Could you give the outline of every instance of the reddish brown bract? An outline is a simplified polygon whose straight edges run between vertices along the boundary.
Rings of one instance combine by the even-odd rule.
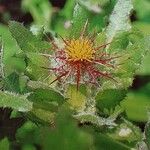
[[[104,50],[109,43],[107,44],[103,44],[97,47],[94,42],[95,38],[92,39],[87,36],[84,35],[85,30],[84,28],[84,32],[81,32],[81,36],[77,39],[64,39],[62,38],[63,43],[64,41],[64,46],[61,50],[53,41],[55,52],[54,50],[54,54],[51,59],[53,59],[52,62],[52,70],[55,74],[57,77],[52,83],[58,80],[63,82],[66,83],[68,82],[77,84],[77,88],[79,88],[80,83],[90,83],[96,85],[98,85],[98,78],[105,77],[105,78],[114,80],[112,76],[105,68],[114,68],[114,63],[113,61],[118,57],[111,57]]]

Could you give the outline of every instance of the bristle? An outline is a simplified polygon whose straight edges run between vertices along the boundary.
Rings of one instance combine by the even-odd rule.
[[[95,48],[94,47],[95,51],[102,49],[100,48],[107,48],[105,47],[111,43],[107,43],[108,44],[99,45],[101,46]]]
[[[87,18],[85,25],[84,25],[80,35],[80,38],[83,38],[88,25],[88,20]]]
[[[63,41],[66,45],[69,45],[68,41],[63,38],[63,37],[59,35]]]
[[[77,82],[77,91],[79,88],[80,81],[81,75],[81,69],[80,64],[77,64],[77,71],[76,69],[77,75],[76,74]]]
[[[69,72],[70,71],[66,71],[66,72],[59,76],[49,84],[52,84],[57,81],[61,79],[62,77],[66,76]]]

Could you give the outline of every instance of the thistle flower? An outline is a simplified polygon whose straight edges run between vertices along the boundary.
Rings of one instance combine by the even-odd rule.
[[[105,52],[104,49],[109,43],[98,46],[95,43],[95,41],[96,37],[91,35],[85,35],[85,31],[88,23],[86,22],[81,32],[80,37],[76,38],[68,39],[61,38],[63,42],[63,46],[61,49],[56,43],[52,42],[52,43],[54,47],[54,54],[51,56],[52,66],[51,70],[57,77],[52,83],[58,80],[63,82],[71,82],[76,83],[78,89],[81,82],[82,83],[90,83],[96,85],[98,85],[98,79],[101,78],[105,78],[109,79],[114,80],[114,79],[111,74],[111,73],[108,72],[106,68],[114,68],[114,60],[118,57],[110,57],[110,55]]]

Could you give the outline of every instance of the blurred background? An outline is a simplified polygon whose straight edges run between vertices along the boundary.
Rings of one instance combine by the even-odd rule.
[[[25,13],[24,9],[28,9],[28,11],[30,7],[34,7],[32,8],[38,11],[38,8],[40,11],[40,4],[44,3],[48,5],[46,6],[48,10],[45,10],[46,11],[53,9],[62,9],[64,6],[66,2],[66,0],[49,0],[43,0],[43,2],[39,0],[35,1],[37,0],[1,0],[0,6],[0,10],[1,16],[0,15],[1,21],[2,23],[7,24],[7,21],[11,19],[11,20],[15,20],[20,22],[24,22],[25,24],[29,24],[33,22],[34,16],[31,15],[33,15],[32,12],[26,11]],[[44,8],[42,9],[44,10]],[[50,21],[50,18],[49,19]]]

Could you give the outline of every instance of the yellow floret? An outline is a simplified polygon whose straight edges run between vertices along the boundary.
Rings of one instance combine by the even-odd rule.
[[[68,60],[73,61],[81,61],[85,60],[90,61],[93,59],[93,54],[94,56],[95,51],[93,47],[93,45],[91,41],[87,39],[73,39],[71,40],[67,43],[65,47],[65,51],[68,57]]]

